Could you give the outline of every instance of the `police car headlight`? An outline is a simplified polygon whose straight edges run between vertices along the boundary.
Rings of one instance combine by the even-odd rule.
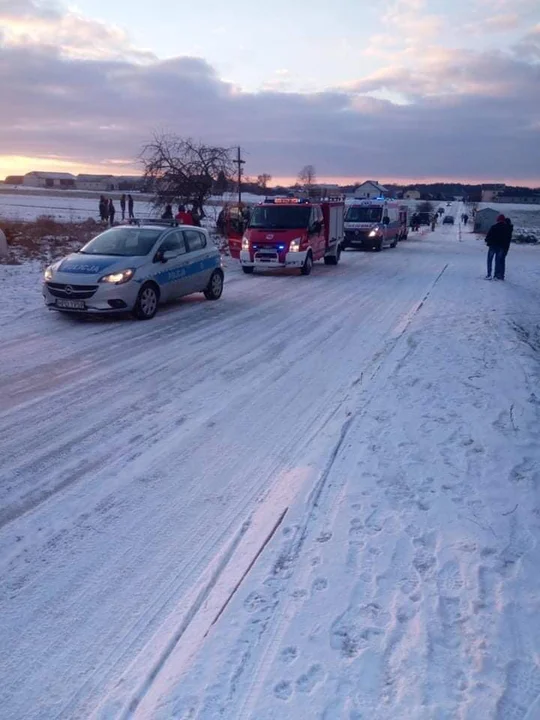
[[[242,239],[242,250],[245,251],[249,251],[249,238],[246,236],[245,235]]]
[[[290,244],[289,248],[289,252],[299,252],[300,248],[301,238],[296,238],[291,241]]]
[[[48,281],[52,280],[53,274],[53,268],[54,267],[50,266],[45,269],[44,274],[44,281]]]
[[[100,283],[121,284],[125,283],[132,279],[135,271],[132,269],[126,269],[126,270],[106,275],[100,278],[98,282]]]

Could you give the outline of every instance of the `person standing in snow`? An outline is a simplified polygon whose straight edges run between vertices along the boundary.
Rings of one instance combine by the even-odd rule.
[[[508,227],[508,233],[509,233],[506,246],[505,247],[505,257],[504,255],[505,261],[507,255],[509,251],[512,240],[513,232],[513,225],[510,219],[511,218],[506,217],[505,222]],[[504,272],[503,274],[503,279],[504,277]]]
[[[111,227],[114,225],[115,213],[115,207],[112,199],[109,199],[108,208],[108,214],[109,224]]]
[[[120,204],[122,216],[122,221],[126,220],[125,219],[126,203],[126,195],[122,194],[120,201]]]
[[[131,194],[130,193],[127,197],[128,205],[128,209],[129,219],[131,220],[135,219],[134,212],[134,202],[133,198]]]
[[[108,217],[108,203],[105,196],[101,195],[99,202],[99,212],[101,222],[106,222]]]
[[[187,212],[184,205],[179,205],[178,212],[175,219],[181,224],[190,225],[194,225],[193,217],[192,217],[191,213]]]
[[[485,241],[488,247],[487,264],[487,272],[486,279],[491,279],[492,273],[493,260],[495,260],[494,280],[504,280],[505,276],[505,260],[510,244],[512,231],[506,220],[505,216],[501,214],[497,217],[497,221],[489,230],[486,236]]]
[[[173,214],[172,207],[170,204],[166,204],[165,210],[161,217],[161,219],[168,220],[172,220],[173,218]]]

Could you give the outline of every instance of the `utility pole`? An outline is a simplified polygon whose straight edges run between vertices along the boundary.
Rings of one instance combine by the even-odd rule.
[[[241,204],[241,194],[242,172],[242,167],[245,163],[241,156],[241,149],[239,145],[237,148],[237,159],[233,162],[237,165],[238,171],[237,179],[238,185],[238,203]]]

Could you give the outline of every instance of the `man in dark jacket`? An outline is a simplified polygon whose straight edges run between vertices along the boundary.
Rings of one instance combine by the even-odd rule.
[[[125,219],[126,205],[126,195],[122,194],[120,201],[120,204],[122,216],[122,221],[126,220]]]
[[[99,209],[100,219],[102,222],[106,222],[108,218],[108,202],[105,197],[101,194],[99,202]]]
[[[131,194],[129,194],[127,198],[128,204],[128,209],[129,219],[132,220],[134,219],[134,202],[133,198]]]
[[[485,241],[488,247],[487,266],[487,272],[486,279],[491,279],[493,260],[495,258],[495,266],[494,279],[499,280],[504,280],[505,272],[505,258],[509,248],[511,237],[511,232],[510,228],[506,222],[505,216],[501,214],[497,218],[497,222],[489,230],[486,236]]]
[[[108,206],[108,215],[109,223],[110,227],[114,226],[115,214],[116,210],[112,199],[109,199]]]

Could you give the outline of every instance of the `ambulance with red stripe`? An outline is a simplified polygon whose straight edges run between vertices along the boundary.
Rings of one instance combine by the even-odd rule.
[[[251,212],[248,226],[243,236],[240,257],[241,266],[245,273],[253,273],[255,269],[263,270],[277,268],[298,268],[303,275],[310,275],[314,262],[323,259],[326,265],[335,265],[339,262],[344,236],[344,220],[345,206],[342,198],[319,200],[290,197],[272,197],[253,207]]]

